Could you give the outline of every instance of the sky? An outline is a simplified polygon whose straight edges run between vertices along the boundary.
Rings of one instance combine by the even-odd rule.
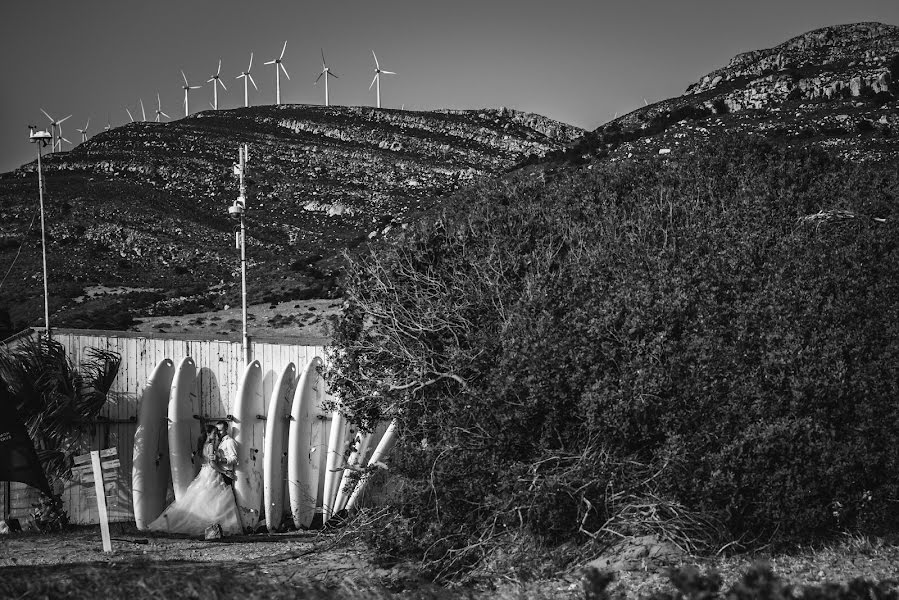
[[[895,0],[625,0],[452,0],[309,1],[301,0],[159,0],[139,3],[132,0],[9,0],[0,6],[0,51],[4,64],[0,96],[0,172],[9,171],[35,158],[36,148],[28,142],[28,124],[47,126],[41,107],[57,119],[73,114],[63,125],[64,137],[78,143],[81,129],[90,118],[89,135],[129,122],[126,107],[137,117],[141,98],[152,120],[159,92],[163,111],[175,119],[183,116],[182,68],[191,84],[205,87],[191,92],[191,112],[209,108],[213,91],[207,82],[221,60],[226,92],[220,91],[219,108],[243,106],[243,83],[234,78],[247,67],[251,50],[255,55],[251,72],[260,90],[250,89],[250,104],[275,104],[274,68],[263,63],[278,56],[285,39],[288,43],[283,63],[292,79],[282,79],[282,103],[323,104],[324,86],[313,84],[321,68],[320,48],[337,78],[329,86],[331,104],[374,106],[372,49],[384,69],[398,72],[382,78],[382,107],[413,109],[507,107],[537,113],[590,130],[643,104],[683,94],[686,87],[741,52],[773,46],[814,28],[869,20],[899,25],[899,3]]]

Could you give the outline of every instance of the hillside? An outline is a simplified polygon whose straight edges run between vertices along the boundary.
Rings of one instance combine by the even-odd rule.
[[[795,37],[773,48],[746,52],[731,59],[727,65],[704,76],[687,88],[684,95],[642,107],[592,131],[570,149],[568,157],[609,156],[616,160],[642,156],[688,152],[694,145],[736,133],[758,136],[793,147],[815,146],[830,148],[853,160],[893,161],[899,156],[899,27],[877,23],[859,23],[818,29]]]
[[[527,154],[555,151],[579,136],[583,131],[539,116],[505,109],[419,112],[364,108],[290,105],[203,112],[168,123],[137,122],[101,133],[69,151],[44,157],[52,322],[60,325],[126,327],[132,315],[173,314],[220,308],[238,303],[239,264],[227,208],[238,194],[232,171],[239,143],[249,143],[251,194],[248,209],[248,251],[251,302],[267,302],[331,296],[342,252],[407,222],[411,215],[438,202],[441,195],[508,169]],[[37,205],[36,161],[0,177],[0,217],[5,222],[0,240],[0,266],[12,264],[24,235],[27,242],[0,293],[0,307],[9,310],[14,328],[41,322],[40,227],[35,217]]]

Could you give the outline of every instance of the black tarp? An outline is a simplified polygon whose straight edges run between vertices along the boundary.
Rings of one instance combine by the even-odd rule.
[[[52,494],[51,489],[39,460],[32,441],[28,435],[27,431],[16,410],[13,399],[5,383],[0,380],[0,481],[18,481],[36,488],[48,494]]]

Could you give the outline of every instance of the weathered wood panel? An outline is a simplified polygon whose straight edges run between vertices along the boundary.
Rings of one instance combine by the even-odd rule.
[[[96,348],[119,353],[122,360],[121,367],[110,391],[110,400],[100,413],[102,418],[86,427],[81,439],[81,451],[118,447],[121,466],[113,478],[114,500],[110,504],[110,519],[120,521],[133,520],[131,493],[131,472],[133,453],[133,438],[136,428],[137,403],[152,371],[161,360],[170,357],[176,364],[186,356],[192,357],[198,368],[200,403],[202,416],[224,416],[233,412],[233,401],[244,370],[240,339],[210,335],[189,335],[54,329],[51,337],[63,345],[76,366],[89,360],[89,348]],[[264,376],[264,398],[270,398],[276,378],[289,362],[296,364],[297,377],[315,356],[325,357],[326,338],[284,338],[277,339],[257,338],[250,341],[251,357],[260,361]],[[93,484],[72,481],[63,483],[63,500],[72,523],[97,523],[96,504],[92,496]],[[26,516],[40,493],[14,481],[11,485],[11,516]],[[44,335],[43,331],[32,330],[30,335]]]

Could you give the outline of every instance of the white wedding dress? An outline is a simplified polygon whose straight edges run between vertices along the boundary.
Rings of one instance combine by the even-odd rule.
[[[161,515],[147,526],[150,530],[171,533],[179,533],[202,536],[208,526],[217,523],[221,526],[223,535],[242,533],[242,527],[233,490],[224,480],[221,474],[213,468],[210,459],[215,454],[211,444],[206,444],[203,449],[203,464],[199,473],[188,487],[184,495],[168,506]]]

